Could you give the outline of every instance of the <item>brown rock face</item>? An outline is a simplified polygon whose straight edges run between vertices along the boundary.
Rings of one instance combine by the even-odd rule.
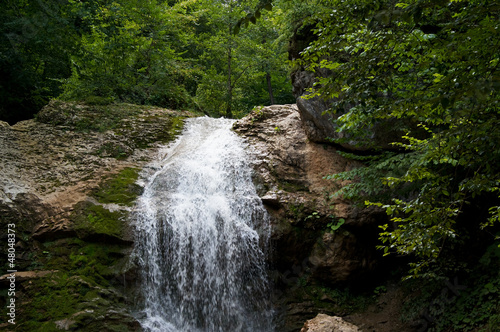
[[[104,326],[125,331],[136,331],[140,326],[130,312],[130,305],[125,284],[134,279],[134,267],[128,264],[132,241],[128,216],[134,198],[139,194],[134,183],[140,168],[155,157],[159,145],[174,138],[188,113],[128,105],[109,105],[101,107],[52,101],[39,115],[37,120],[23,121],[12,126],[0,121],[0,226],[1,250],[7,252],[7,229],[15,229],[15,261],[12,257],[12,269],[16,269],[17,299],[23,304],[18,323],[39,327],[45,323],[44,328],[99,330]],[[40,314],[33,314],[48,307],[54,308],[39,323]],[[95,293],[90,301],[84,296],[91,291]],[[6,255],[0,259],[3,267],[7,264]],[[5,298],[0,296],[0,305],[5,306]],[[0,283],[5,282],[6,276],[0,276]],[[49,316],[54,321],[46,322]],[[25,330],[33,330],[23,326]]]
[[[260,195],[272,218],[271,238],[273,243],[273,254],[272,265],[277,271],[276,282],[277,292],[276,301],[284,306],[285,315],[283,331],[298,331],[305,320],[312,317],[318,310],[313,299],[303,295],[305,285],[320,285],[333,286],[360,281],[369,276],[376,268],[379,256],[375,249],[378,234],[376,226],[385,221],[385,216],[375,210],[357,209],[340,198],[331,196],[344,184],[331,180],[326,180],[325,176],[346,171],[361,165],[338,154],[333,146],[311,141],[308,137],[296,105],[284,105],[258,108],[245,118],[235,123],[234,129],[248,140],[250,148],[255,158],[255,181]],[[327,225],[343,223],[341,227],[333,231]]]
[[[346,171],[361,164],[338,155],[334,147],[313,142],[308,139],[301,121],[296,105],[266,107],[254,110],[250,115],[235,124],[234,129],[247,138],[255,157],[256,183],[263,201],[273,217],[272,237],[276,252],[275,262],[280,269],[288,269],[295,265],[301,265],[305,259],[314,266],[314,276],[329,284],[347,281],[371,270],[374,266],[373,248],[367,248],[355,233],[361,230],[366,231],[366,227],[372,227],[380,222],[376,214],[353,208],[345,200],[330,197],[343,184],[332,180],[326,180],[325,176]],[[329,223],[337,223],[343,219],[346,223],[335,233],[325,232]]]
[[[338,317],[334,317],[323,314],[318,314],[315,318],[307,321],[304,326],[301,330],[301,332],[357,332],[360,330],[356,326],[343,320],[342,318]]]
[[[323,281],[329,283],[345,282],[351,280],[355,280],[362,277],[371,271],[374,271],[377,263],[376,257],[374,257],[373,248],[366,247],[353,233],[349,233],[339,234],[326,232],[321,239],[315,245],[311,253],[310,260],[311,264],[315,267],[312,274],[314,279]]]
[[[146,149],[171,136],[171,118],[188,116],[179,112],[157,109],[135,109],[129,112],[131,116],[115,119],[116,123],[107,124],[108,128],[101,126],[98,110],[90,106],[76,105],[53,101],[39,114],[38,121],[31,120],[23,121],[11,126],[4,122],[0,123],[0,213],[24,220],[37,236],[59,238],[66,232],[71,232],[71,226],[68,222],[68,217],[76,203],[85,201],[87,197],[107,175],[115,174],[126,167],[140,167],[154,157],[153,149]],[[123,110],[118,109],[114,112],[118,114]],[[113,114],[105,116],[112,118]]]

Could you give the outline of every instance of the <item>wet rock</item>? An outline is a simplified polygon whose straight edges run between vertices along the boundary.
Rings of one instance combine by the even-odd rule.
[[[378,225],[386,221],[387,216],[373,209],[369,210],[354,207],[340,197],[331,196],[346,182],[327,180],[326,176],[346,171],[362,165],[357,162],[342,157],[333,146],[315,142],[309,139],[297,105],[275,106],[256,108],[251,114],[235,123],[234,130],[245,137],[250,145],[249,150],[254,156],[254,178],[259,194],[271,217],[272,265],[275,269],[276,289],[275,300],[284,312],[282,331],[299,331],[305,320],[317,313],[320,307],[323,312],[338,310],[333,302],[322,294],[320,285],[335,287],[349,283],[359,283],[372,276],[380,258],[374,247],[378,237]],[[328,225],[344,222],[339,229],[332,231]]]
[[[84,201],[100,184],[106,176],[117,173],[127,167],[140,167],[155,157],[154,148],[165,139],[171,137],[182,123],[179,119],[190,114],[152,108],[143,108],[130,105],[115,105],[113,109],[107,110],[115,116],[109,123],[99,124],[103,111],[93,106],[53,101],[39,113],[37,120],[22,121],[13,126],[4,123],[0,125],[0,158],[0,213],[27,224],[25,230],[36,234],[39,239],[48,240],[74,235],[73,226],[69,217],[76,204]]]

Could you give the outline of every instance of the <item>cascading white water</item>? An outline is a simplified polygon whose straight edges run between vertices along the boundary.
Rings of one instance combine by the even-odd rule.
[[[136,212],[136,241],[135,256],[141,270],[141,286],[144,304],[140,319],[145,331],[180,332],[234,332],[241,331],[264,332],[273,330],[269,299],[270,295],[266,272],[264,248],[269,238],[269,226],[266,212],[257,194],[251,179],[251,171],[243,140],[230,130],[233,121],[225,119],[204,118],[188,119],[184,132],[178,140],[164,151],[164,157],[155,173],[146,182],[145,191],[138,201]]]

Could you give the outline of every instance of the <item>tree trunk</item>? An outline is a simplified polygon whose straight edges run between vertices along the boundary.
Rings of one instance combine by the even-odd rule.
[[[226,117],[228,118],[233,118],[231,105],[232,103],[232,88],[233,88],[231,80],[232,71],[231,70],[231,58],[232,60],[231,52],[231,48],[229,48],[228,53],[228,70],[227,91],[227,100]]]
[[[232,62],[231,64],[232,58],[232,44],[231,46],[232,40],[231,36],[232,30],[232,26],[233,25],[229,24],[229,30],[228,51],[228,67],[227,88],[227,98],[226,117],[229,118],[233,118],[232,110],[231,106],[232,102],[232,88],[233,90],[232,81],[232,66],[231,68]],[[232,10],[232,5],[231,7],[231,12]]]
[[[272,105],[276,104],[275,103],[273,92],[271,81],[271,76],[269,72],[266,74],[267,86],[268,84],[268,89],[270,100],[270,104]]]

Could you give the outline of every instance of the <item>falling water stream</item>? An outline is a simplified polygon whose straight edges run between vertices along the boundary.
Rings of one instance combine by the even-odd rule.
[[[145,191],[138,201],[135,218],[136,228],[136,243],[135,254],[141,273],[142,308],[139,319],[145,331],[180,332],[262,332],[273,331],[272,318],[269,301],[270,293],[266,275],[265,250],[269,235],[268,217],[252,183],[251,171],[244,141],[231,131],[233,120],[205,118],[189,119],[181,137],[162,152],[163,158],[145,184]]]

